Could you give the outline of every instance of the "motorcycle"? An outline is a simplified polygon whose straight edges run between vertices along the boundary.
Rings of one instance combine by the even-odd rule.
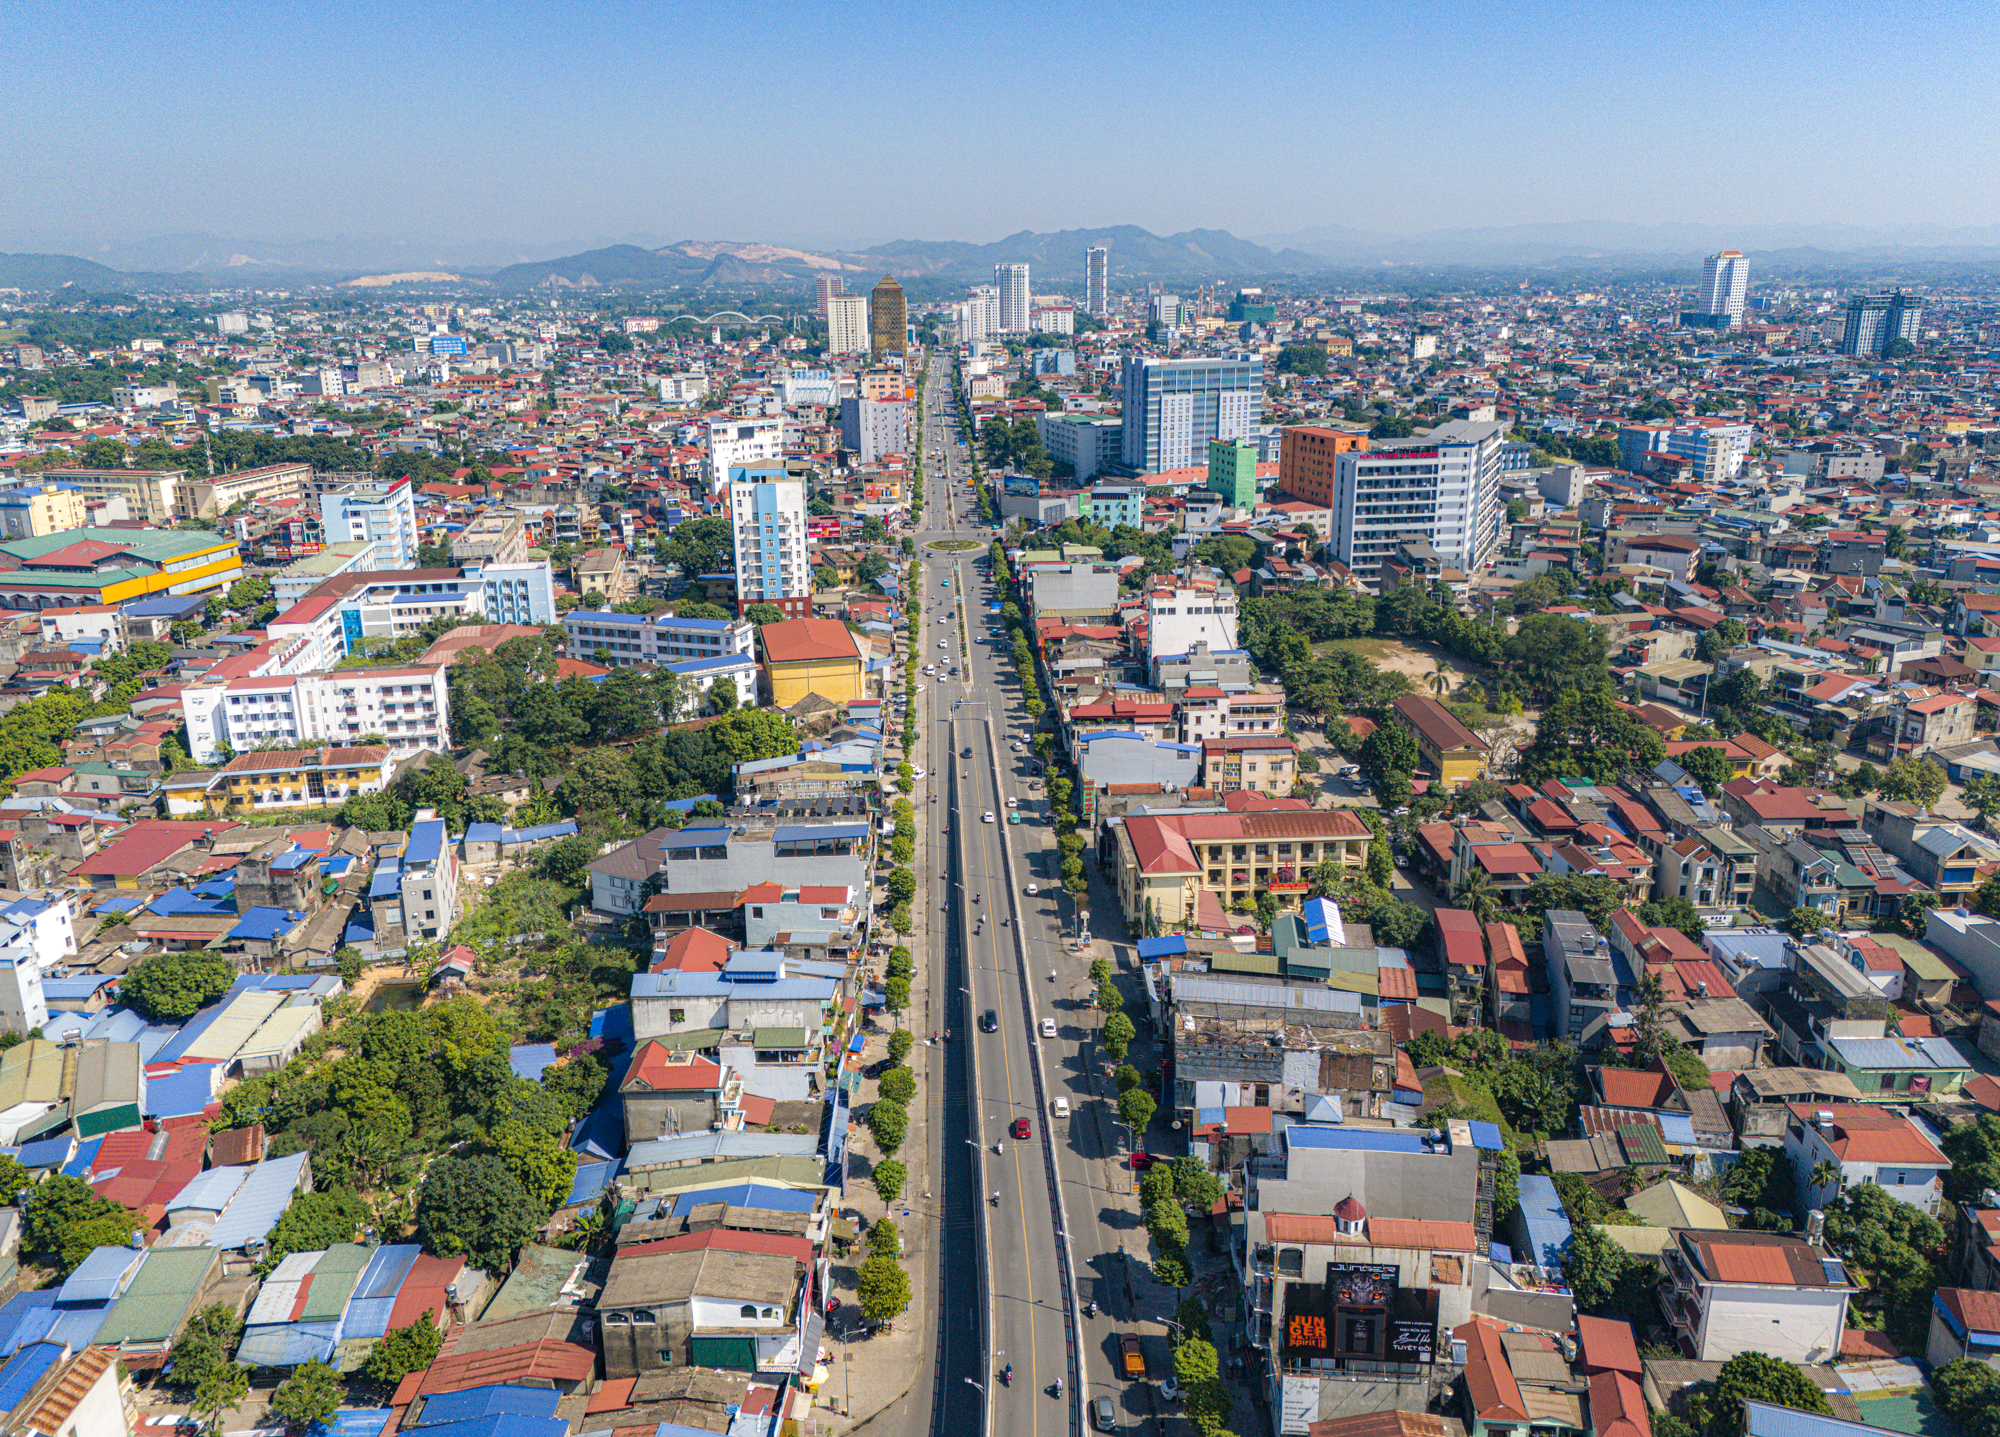
[[[1011,1386],[1011,1363],[1000,1371],[999,1375],[1002,1385]]]

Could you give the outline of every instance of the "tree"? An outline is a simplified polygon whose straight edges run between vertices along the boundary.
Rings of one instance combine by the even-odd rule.
[[[1794,938],[1801,941],[1811,941],[1819,934],[1833,928],[1833,922],[1827,915],[1816,909],[1805,907],[1793,907],[1784,920],[1785,931]]]
[[[1703,746],[1685,751],[1674,760],[1700,787],[1706,796],[1713,798],[1719,793],[1722,786],[1735,777],[1735,765],[1719,747]]]
[[[259,1265],[273,1268],[289,1253],[317,1251],[339,1243],[352,1242],[367,1218],[367,1208],[352,1191],[344,1187],[332,1187],[294,1196],[270,1235],[266,1256]]]
[[[239,1407],[248,1395],[248,1369],[233,1363],[223,1363],[211,1367],[195,1387],[191,1405],[203,1431],[211,1437],[218,1437],[223,1430],[223,1416]]]
[[[906,1106],[917,1090],[914,1075],[908,1067],[897,1066],[884,1073],[878,1083],[878,1091],[881,1097]]]
[[[1991,828],[1991,815],[2000,809],[2000,775],[1981,772],[1968,779],[1963,788],[1963,797],[1966,804],[1976,810],[1983,825]]]
[[[1519,756],[1522,780],[1534,787],[1550,779],[1583,778],[1595,783],[1609,783],[1632,771],[1653,768],[1664,756],[1664,746],[1654,731],[1619,708],[1608,690],[1564,692],[1542,712],[1534,742]]]
[[[322,1361],[314,1359],[297,1368],[292,1375],[276,1389],[270,1401],[270,1411],[281,1418],[290,1432],[305,1433],[326,1422],[340,1409],[342,1386],[338,1373]]]
[[[1893,759],[1882,773],[1878,790],[1886,798],[1927,807],[1935,804],[1946,787],[1946,776],[1943,770],[1926,759],[1911,757]]]
[[[903,1105],[892,1100],[878,1099],[870,1108],[866,1122],[877,1146],[885,1155],[892,1155],[900,1148],[907,1133],[908,1115]]]
[[[46,1265],[56,1267],[64,1276],[99,1246],[125,1246],[135,1231],[143,1231],[147,1223],[124,1205],[97,1195],[79,1178],[58,1174],[37,1186],[29,1196],[24,1215],[24,1246]]]
[[[1582,912],[1593,927],[1603,930],[1610,920],[1611,914],[1622,904],[1624,894],[1615,880],[1608,877],[1543,873],[1530,884],[1521,906],[1531,913],[1562,909]]]
[[[1945,1197],[1952,1202],[1977,1202],[1986,1188],[2000,1188],[2000,1115],[1982,1113],[1975,1121],[1949,1126],[1942,1136],[1941,1147],[1953,1164],[1945,1175]]]
[[[1687,1417],[1701,1437],[1742,1437],[1744,1398],[1827,1416],[1834,1414],[1821,1389],[1793,1365],[1756,1351],[1740,1352],[1724,1364],[1711,1391],[1688,1400]]]
[[[448,1154],[438,1159],[428,1171],[416,1206],[417,1235],[429,1251],[442,1256],[465,1255],[471,1265],[496,1274],[509,1270],[519,1249],[534,1238],[548,1211],[530,1194],[498,1155],[484,1153],[470,1156]]]
[[[874,1322],[887,1321],[905,1310],[910,1302],[911,1288],[907,1275],[895,1257],[885,1252],[876,1252],[863,1262],[857,1278],[857,1293],[864,1316]]]
[[[1193,1213],[1207,1215],[1223,1195],[1223,1186],[1220,1179],[1208,1169],[1204,1161],[1194,1155],[1184,1155],[1173,1160],[1171,1167],[1176,1193],[1180,1201]]]
[[[1380,725],[1361,747],[1358,762],[1364,773],[1379,790],[1388,780],[1390,775],[1401,775],[1405,781],[1416,769],[1419,757],[1415,739],[1399,725],[1391,723]]]
[[[191,1395],[218,1370],[228,1366],[242,1331],[243,1323],[232,1307],[218,1303],[204,1308],[191,1319],[170,1350],[166,1380],[171,1387]]]
[[[148,1019],[158,1022],[183,1022],[227,991],[236,978],[234,965],[226,958],[210,956],[197,952],[159,954],[142,962],[126,978],[121,989],[121,998]]]
[[[563,1203],[573,1184],[576,1166],[576,1155],[558,1142],[555,1136],[526,1122],[511,1119],[492,1128],[489,1139],[493,1149],[526,1192],[547,1212]]]
[[[886,1159],[873,1166],[872,1181],[879,1195],[885,1203],[892,1203],[902,1194],[908,1171],[902,1162],[891,1159]]]
[[[1101,1038],[1107,1053],[1115,1060],[1123,1060],[1136,1031],[1132,1020],[1121,1012],[1107,1014],[1102,1026]]]
[[[1571,1245],[1562,1260],[1563,1273],[1579,1308],[1594,1310],[1604,1307],[1616,1291],[1631,1260],[1630,1255],[1595,1224],[1586,1223],[1574,1228]]]
[[[380,1338],[359,1370],[359,1375],[366,1380],[388,1385],[396,1384],[408,1373],[428,1368],[435,1359],[442,1345],[443,1335],[436,1325],[434,1310],[426,1308],[419,1319],[403,1327],[390,1329]]]
[[[1118,1100],[1119,1120],[1131,1129],[1135,1147],[1143,1145],[1144,1135],[1157,1106],[1151,1095],[1142,1088],[1136,1088],[1121,1094]]]
[[[776,604],[764,602],[751,605],[744,611],[744,617],[751,623],[762,626],[783,622],[785,618],[782,608]]]
[[[1507,639],[1504,650],[1507,664],[1527,680],[1530,690],[1546,702],[1566,693],[1582,691],[1609,693],[1608,631],[1599,625],[1583,623],[1564,615],[1534,613],[1523,619],[1516,633]]]
[[[1662,927],[1676,929],[1692,940],[1700,943],[1707,931],[1698,911],[1687,899],[1676,895],[1652,900],[1641,906],[1639,914],[1642,923],[1649,927]]]

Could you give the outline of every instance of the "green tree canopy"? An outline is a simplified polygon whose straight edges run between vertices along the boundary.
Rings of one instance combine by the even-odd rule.
[[[1609,690],[1567,690],[1544,710],[1533,743],[1521,753],[1521,777],[1533,787],[1552,779],[1582,778],[1595,783],[1609,783],[1632,771],[1653,768],[1664,756],[1664,746],[1654,731],[1619,708]]]
[[[490,1153],[467,1156],[448,1154],[431,1165],[420,1194],[416,1214],[417,1234],[428,1250],[439,1255],[465,1255],[472,1265],[496,1274],[509,1270],[519,1249],[534,1237],[548,1210],[528,1192],[500,1157]]]
[[[196,952],[159,953],[139,964],[123,981],[120,997],[149,1020],[172,1023],[183,1022],[226,992],[235,980],[235,968],[229,959]]]
[[[281,1419],[290,1433],[304,1434],[329,1421],[339,1409],[343,1395],[343,1387],[338,1373],[322,1361],[314,1359],[297,1368],[275,1391],[270,1401],[270,1411]]]

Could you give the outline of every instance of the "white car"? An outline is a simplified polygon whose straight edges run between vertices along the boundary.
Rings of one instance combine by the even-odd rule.
[[[948,648],[948,644],[945,640],[938,643],[939,650],[944,650]]]
[[[912,766],[912,774],[915,779],[923,779],[926,775],[926,770],[919,766]]]
[[[1069,1100],[1065,1097],[1058,1097],[1053,1100],[1051,1107],[1052,1115],[1059,1120],[1068,1120],[1071,1114]]]
[[[1019,801],[1018,797],[1010,796],[1007,800],[1007,808],[1014,809],[1019,807]]]
[[[1025,886],[1025,892],[1027,896],[1036,896],[1039,890],[1037,884],[1030,883]]]
[[[1052,1017],[1045,1017],[1041,1020],[1040,1027],[1041,1036],[1045,1039],[1055,1039],[1057,1035],[1057,1023]],[[1067,1115],[1066,1111],[1063,1115]]]
[[[989,810],[984,812],[982,821],[990,824],[996,822],[995,813]]]

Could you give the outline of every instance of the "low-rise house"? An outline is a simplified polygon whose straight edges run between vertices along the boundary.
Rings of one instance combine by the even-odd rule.
[[[1880,1187],[1887,1195],[1937,1217],[1942,1207],[1943,1179],[1952,1164],[1937,1144],[1936,1135],[1910,1118],[1893,1115],[1865,1103],[1816,1105],[1791,1103],[1783,1150],[1791,1161],[1800,1212],[1823,1207],[1843,1190],[1862,1184]]]
[[[1946,1287],[1933,1292],[1925,1356],[1934,1370],[1959,1359],[1967,1359],[2000,1369],[2000,1292]]]
[[[1481,777],[1491,747],[1465,727],[1439,700],[1423,695],[1403,695],[1392,703],[1394,717],[1416,740],[1420,761],[1443,785],[1450,787]]]
[[[1747,1231],[1726,1232],[1676,1230],[1663,1252],[1660,1303],[1685,1354],[1698,1362],[1724,1362],[1744,1351],[1758,1351],[1785,1361],[1816,1363],[1831,1361],[1840,1351],[1851,1296],[1856,1291],[1841,1260],[1824,1249],[1787,1235]]]
[[[822,1322],[809,1296],[816,1290],[812,1243],[807,1239],[713,1228],[676,1237],[622,1247],[614,1258],[597,1307],[607,1378],[634,1377],[663,1367],[690,1366],[782,1373],[811,1372]]]
[[[1829,1037],[1824,1044],[1824,1066],[1847,1074],[1868,1100],[1879,1101],[1942,1096],[1957,1092],[1971,1075],[1974,1063],[1951,1038],[1891,1036],[1885,1033],[1880,1036]]]

